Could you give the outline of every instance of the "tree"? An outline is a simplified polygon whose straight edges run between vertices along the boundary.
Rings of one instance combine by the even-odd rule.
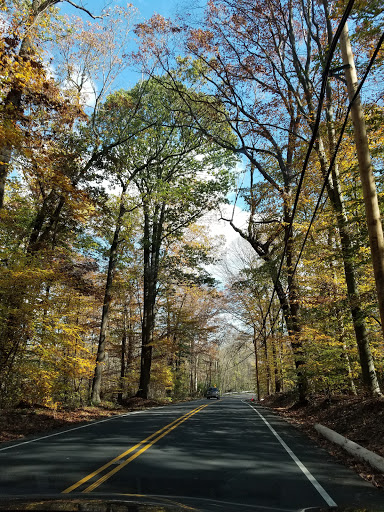
[[[351,107],[351,112],[354,128],[354,134],[365,206],[373,267],[375,277],[379,308],[382,326],[384,335],[384,243],[383,230],[373,169],[366,127],[359,94]],[[347,82],[349,101],[353,101],[357,88],[357,78],[347,25],[345,25],[341,37],[340,43],[344,66],[348,66],[345,71]]]
[[[119,161],[135,190],[130,193],[136,196],[142,210],[143,220],[143,230],[141,244],[143,255],[143,302],[141,375],[138,396],[147,397],[149,387],[152,357],[153,335],[156,314],[155,308],[158,291],[158,279],[165,241],[179,237],[188,225],[199,218],[203,213],[223,199],[229,183],[228,169],[235,162],[230,155],[198,133],[193,124],[193,120],[186,118],[179,108],[177,97],[172,93],[165,94],[154,79],[146,83],[141,83],[129,94],[122,92],[118,93],[121,110],[114,109],[112,116],[118,116],[122,122],[122,116],[127,113],[126,107],[130,105],[130,96],[140,98],[140,107],[137,111],[136,122],[142,129],[141,135],[126,145],[119,145],[118,149],[111,154],[111,161]],[[111,124],[111,134],[114,128]]]
[[[296,357],[299,396],[300,401],[305,402],[307,389],[300,335],[299,307],[297,282],[293,273],[294,241],[290,233],[293,198],[298,176],[296,171],[298,147],[303,138],[300,134],[300,112],[291,100],[291,91],[281,83],[265,86],[268,93],[268,102],[254,94],[262,85],[260,76],[265,73],[266,67],[253,56],[249,57],[249,49],[245,41],[241,39],[240,26],[236,17],[231,12],[230,6],[224,2],[219,5],[209,4],[205,29],[188,29],[186,35],[186,48],[193,58],[180,58],[178,71],[173,72],[169,60],[169,50],[156,45],[156,33],[165,29],[171,34],[182,29],[166,23],[162,24],[155,16],[146,26],[139,28],[147,49],[152,50],[166,76],[164,87],[172,86],[179,95],[185,112],[194,118],[201,131],[223,147],[246,157],[249,162],[249,186],[244,187],[244,195],[250,211],[249,225],[246,230],[239,228],[229,219],[233,228],[248,241],[259,256],[267,263],[282,307]],[[230,144],[217,133],[213,133],[199,121],[203,111],[206,117],[213,116],[222,127],[227,126],[232,130],[237,142]],[[288,293],[284,288],[278,269],[279,265],[276,259],[276,250],[282,243],[284,247],[284,258],[286,262]],[[198,90],[201,86],[210,92],[202,99],[198,92],[192,93],[187,89],[180,87],[174,77],[180,74]],[[260,202],[267,202],[266,193],[272,207],[261,220],[256,220]],[[280,113],[281,127],[270,122],[271,107]],[[272,46],[266,35],[263,45]],[[274,76],[272,72],[267,75],[273,82]],[[232,38],[233,34],[239,35],[238,39]],[[266,180],[263,184],[258,183],[260,179]],[[255,89],[249,85],[254,81]],[[281,201],[277,207],[277,196]]]
[[[122,250],[121,245],[123,241],[131,241],[131,237],[129,231],[133,228],[126,227],[124,235],[121,233],[124,227],[124,220],[127,225],[126,214],[129,210],[125,196],[128,184],[122,181],[122,190],[117,208],[117,214],[113,231],[113,235],[108,252],[108,264],[103,303],[99,337],[95,368],[91,392],[91,403],[96,404],[100,404],[100,397],[102,373],[102,365],[105,359],[106,342],[106,338],[112,298],[112,294],[114,277],[118,261],[119,252]],[[122,378],[125,376],[125,369],[121,368]]]
[[[73,241],[73,233],[81,231],[81,226],[95,213],[97,201],[103,201],[103,192],[97,184],[101,181],[94,164],[111,148],[100,146],[95,117],[101,102],[113,80],[127,63],[123,57],[130,27],[131,9],[117,8],[101,23],[86,27],[78,22],[73,26],[60,20],[51,27],[55,43],[51,49],[55,65],[56,77],[51,77],[41,49],[49,21],[57,17],[57,13],[52,7],[56,2],[40,2],[25,3],[20,11],[8,10],[9,32],[3,41],[8,50],[4,62],[6,71],[2,87],[4,114],[6,118],[5,151],[12,161],[4,161],[7,171],[11,168],[23,178],[32,202],[28,224],[23,235],[23,266],[34,268],[40,261],[49,266],[48,258],[54,261],[63,246],[67,248],[69,240]],[[26,321],[17,314],[23,309],[23,303],[27,298],[23,286],[11,297],[1,333],[1,343],[5,356],[21,349],[27,341]],[[31,46],[31,60],[17,54],[19,40],[22,48],[24,44]],[[12,206],[6,202],[3,207],[2,218],[10,222],[13,211]],[[125,31],[118,44],[111,35],[118,26]],[[88,105],[91,83],[94,87],[94,107]],[[8,100],[11,96],[18,98],[16,103]],[[16,134],[14,139],[6,139],[11,133]],[[113,140],[114,148],[120,141]],[[99,37],[107,31],[108,37]],[[133,135],[130,131],[123,139]],[[31,41],[31,36],[36,36],[36,40]],[[1,368],[5,362],[0,359]]]
[[[3,2],[0,9],[4,16],[2,22],[4,29],[0,44],[2,56],[0,63],[3,77],[0,84],[0,91],[2,102],[0,115],[3,121],[3,131],[0,146],[0,208],[3,207],[4,200],[5,182],[10,170],[12,153],[15,149],[21,151],[25,137],[31,136],[32,131],[24,131],[25,122],[28,117],[27,112],[30,106],[37,102],[43,104],[47,109],[57,107],[58,101],[55,97],[57,92],[44,64],[43,42],[48,33],[48,27],[57,14],[55,7],[62,0],[30,0],[26,2]],[[70,1],[73,6],[86,12],[93,18],[96,18],[86,9]]]
[[[316,134],[318,100],[315,93],[319,72],[319,62],[324,66],[327,58],[324,48],[324,39],[331,45],[332,27],[327,8],[311,2],[278,2],[266,1],[255,4],[246,0],[235,3],[229,0],[209,3],[203,25],[196,29],[185,24],[183,27],[155,17],[137,30],[145,42],[146,51],[168,78],[182,75],[186,82],[209,91],[211,100],[203,105],[217,116],[220,100],[228,113],[221,121],[229,125],[237,136],[240,145],[231,149],[245,155],[254,169],[281,194],[284,203],[285,248],[287,280],[290,288],[289,301],[284,298],[280,284],[275,281],[275,287],[288,321],[288,330],[293,334],[292,341],[297,353],[298,367],[304,367],[300,342],[298,317],[299,307],[299,296],[294,277],[291,228],[292,214],[297,208],[292,199],[296,184],[302,182],[299,172],[303,159],[299,152],[313,133],[321,172],[325,180],[329,160],[327,150],[332,154],[336,143],[334,127],[332,91],[328,82],[326,89],[326,140],[322,131]],[[327,181],[328,194],[334,207],[343,251],[343,258],[351,311],[360,357],[363,379],[366,387],[373,393],[379,392],[363,312],[359,305],[359,294],[352,256],[353,251],[336,164],[332,168],[332,178]],[[197,113],[203,108],[199,101],[179,87],[174,86],[184,101],[186,111]],[[276,169],[269,173],[271,158],[275,158],[281,174],[281,183],[276,177]],[[270,258],[262,244],[253,242],[262,257]],[[305,395],[305,378],[299,386],[303,387],[301,398]],[[183,43],[181,47],[172,48],[174,41]],[[255,201],[249,187],[249,202]],[[257,223],[254,215],[251,221],[253,228]],[[268,250],[272,241],[267,238]],[[178,50],[183,56],[176,57]]]
[[[295,365],[289,357],[284,369],[278,355],[282,353],[283,347],[287,342],[286,332],[281,332],[281,319],[279,313],[279,301],[275,299],[269,309],[269,299],[272,287],[270,282],[268,265],[262,263],[250,248],[238,244],[235,248],[233,256],[237,263],[235,269],[228,267],[226,272],[227,290],[227,309],[233,319],[233,323],[241,332],[245,347],[249,346],[251,339],[253,346],[257,394],[259,398],[273,392],[280,392],[283,386],[283,372],[291,373],[291,369]]]
[[[221,325],[223,321],[222,314],[225,310],[224,295],[214,287],[214,281],[202,266],[211,263],[217,252],[217,241],[208,236],[205,224],[191,224],[179,240],[167,242],[160,273],[157,309],[157,333],[155,354],[159,345],[168,347],[167,355],[173,376],[173,396],[180,397],[196,395],[206,388],[204,360],[217,351],[212,348],[222,344],[223,340]]]

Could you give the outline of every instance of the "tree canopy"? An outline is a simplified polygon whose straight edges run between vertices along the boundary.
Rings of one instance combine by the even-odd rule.
[[[159,15],[135,25],[135,7],[113,7],[100,15],[70,1],[78,17],[62,16],[61,1],[0,2],[0,334],[0,405],[13,405],[21,401],[73,405],[125,400],[130,396],[170,399],[201,394],[209,386],[256,389],[258,396],[293,389],[303,404],[314,393],[367,393],[380,396],[383,386],[384,352],[380,266],[384,257],[374,244],[379,240],[383,205],[383,116],[382,51],[383,9],[380,3],[300,0],[210,0],[196,27],[189,13],[178,19],[164,19]],[[227,224],[239,241],[230,246],[211,233],[207,213]],[[140,70],[140,79],[133,87],[121,89],[131,69]],[[375,228],[370,219],[368,195],[376,199]],[[345,70],[345,46],[350,44],[355,56]],[[348,72],[356,64],[357,75],[352,86]],[[367,193],[364,168],[369,170],[371,192]],[[363,144],[360,128],[364,126],[366,135]]]

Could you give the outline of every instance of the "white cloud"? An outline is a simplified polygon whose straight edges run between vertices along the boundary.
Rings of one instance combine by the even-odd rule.
[[[68,69],[69,75],[63,84],[63,88],[75,91],[80,97],[80,102],[84,107],[93,108],[95,107],[96,101],[98,94],[97,88],[95,82],[88,76],[80,68],[73,65],[70,71]]]
[[[233,224],[240,229],[244,229],[247,225],[249,213],[236,206],[227,204],[222,204],[219,211],[213,211],[206,214],[203,218],[201,222],[203,224],[208,228],[212,236],[221,236],[226,239],[223,248],[224,252],[234,240],[238,240],[240,236],[233,228],[230,224],[229,220],[232,220]]]
[[[245,229],[248,223],[249,213],[236,206],[227,204],[222,204],[219,211],[213,211],[206,214],[200,222],[204,225],[212,236],[221,236],[223,241],[218,255],[218,262],[214,264],[205,267],[208,272],[216,279],[221,282],[225,282],[225,273],[224,268],[232,267],[237,264],[235,255],[239,246],[245,247],[250,245],[233,229],[228,220],[232,220],[233,224],[240,229]]]

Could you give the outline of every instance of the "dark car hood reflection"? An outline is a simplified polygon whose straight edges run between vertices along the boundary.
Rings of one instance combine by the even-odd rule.
[[[76,497],[63,499],[62,497],[36,498],[16,497],[0,498],[0,512],[10,511],[15,512],[37,511],[48,512],[183,512],[187,511],[203,512],[207,510],[228,511],[238,512],[243,511],[287,512],[292,509],[282,507],[278,509],[267,507],[262,507],[209,500],[189,498],[191,504],[187,505],[180,502],[178,497],[166,497],[142,495],[117,495],[116,498],[109,498],[100,497],[94,498]],[[360,507],[356,508],[352,507],[309,507],[296,512],[381,512],[375,509]]]

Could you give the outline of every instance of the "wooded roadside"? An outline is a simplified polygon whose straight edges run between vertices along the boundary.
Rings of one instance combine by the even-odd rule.
[[[167,402],[155,400],[146,400],[136,397],[134,397],[125,401],[124,405],[120,406],[111,404],[98,407],[86,407],[73,409],[63,408],[52,408],[22,404],[15,408],[2,410],[0,416],[0,443],[5,442],[14,441],[30,435],[48,432],[58,429],[74,426],[77,424],[98,420],[116,415],[163,405]]]

